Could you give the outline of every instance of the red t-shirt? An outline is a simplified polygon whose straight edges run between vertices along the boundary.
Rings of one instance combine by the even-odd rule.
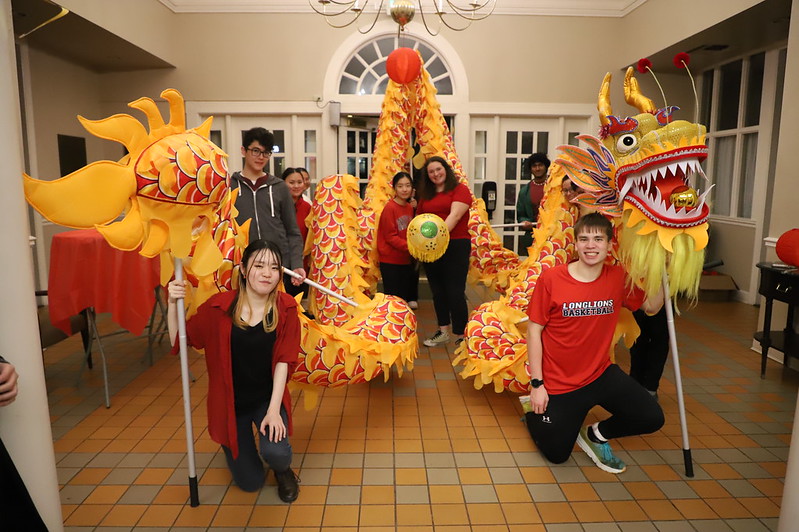
[[[311,211],[311,206],[301,195],[295,203],[296,217],[298,226],[301,232],[303,245],[304,245],[307,238],[308,230],[306,223],[306,219]]]
[[[404,265],[410,264],[411,258],[407,244],[407,228],[413,216],[413,207],[409,204],[402,206],[391,198],[386,204],[380,216],[377,235],[377,241],[379,261],[384,263]]]
[[[539,277],[528,308],[528,316],[532,322],[543,325],[542,340],[543,347],[542,370],[546,388],[549,394],[563,394],[580,388],[592,382],[604,372],[610,364],[609,353],[621,305],[633,311],[638,309],[644,301],[645,293],[636,287],[631,291],[625,286],[626,274],[620,265],[605,265],[599,277],[591,282],[582,282],[573,278],[568,270],[568,265],[561,265],[544,271]]]
[[[420,199],[417,206],[417,214],[430,213],[434,214],[445,220],[449,216],[453,202],[456,201],[471,206],[472,202],[472,196],[468,187],[459,182],[453,190],[437,193],[432,199]],[[469,239],[468,226],[468,219],[469,217],[468,212],[463,215],[454,228],[450,233],[450,239]]]

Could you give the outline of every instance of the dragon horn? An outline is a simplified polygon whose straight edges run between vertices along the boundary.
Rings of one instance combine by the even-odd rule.
[[[613,114],[610,101],[610,89],[611,73],[607,72],[604,78],[600,89],[597,108],[599,112],[600,125],[605,126],[609,124],[608,116]]]
[[[633,67],[628,67],[625,75],[624,88],[625,101],[630,105],[642,112],[655,112],[657,108],[652,101],[641,93],[637,79],[633,75]]]

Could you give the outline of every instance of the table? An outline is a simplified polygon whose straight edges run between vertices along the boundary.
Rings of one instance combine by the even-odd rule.
[[[52,236],[48,289],[48,301],[51,324],[72,335],[70,316],[85,312],[89,326],[90,341],[86,348],[87,360],[90,353],[92,340],[97,340],[102,359],[106,407],[110,407],[105,356],[94,317],[96,312],[110,313],[113,321],[137,336],[143,332],[146,326],[150,325],[150,341],[152,345],[152,324],[151,319],[156,301],[156,289],[159,285],[160,267],[158,258],[149,259],[134,251],[123,251],[111,247],[96,229],[66,231]]]
[[[149,321],[155,302],[155,288],[159,285],[160,267],[158,258],[148,259],[132,251],[123,251],[111,247],[95,228],[65,232],[54,235],[51,243],[48,289],[50,317],[52,324],[70,335],[69,317],[89,308],[101,313],[110,313],[114,322],[135,335],[140,335]]]
[[[766,363],[769,349],[773,348],[784,353],[786,366],[788,356],[799,357],[799,335],[793,328],[794,314],[795,308],[799,303],[799,272],[795,269],[787,270],[783,268],[777,268],[771,263],[757,263],[757,266],[760,270],[760,276],[759,293],[765,297],[765,306],[763,330],[755,333],[754,338],[761,344],[761,378],[765,377]],[[785,328],[781,331],[777,330],[771,330],[772,309],[773,299],[789,304]]]

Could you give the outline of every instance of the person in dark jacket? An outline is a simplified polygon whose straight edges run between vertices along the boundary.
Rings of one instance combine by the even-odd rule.
[[[533,225],[537,220],[539,207],[542,200],[550,161],[544,153],[534,153],[525,162],[529,169],[531,178],[529,183],[522,186],[519,192],[516,205],[517,217],[517,222],[522,223],[521,227],[524,232],[519,238],[519,245],[518,254],[526,256],[528,248],[532,245],[533,240],[532,235]]]
[[[243,171],[234,173],[231,177],[231,188],[239,191],[235,206],[238,211],[236,220],[240,225],[250,219],[249,242],[261,239],[275,242],[281,251],[286,267],[302,277],[298,279],[284,274],[284,284],[300,285],[306,276],[302,260],[303,241],[296,219],[294,203],[287,185],[283,180],[266,172],[265,168],[272,154],[274,139],[272,133],[261,127],[257,127],[244,132],[241,153],[245,160]]]

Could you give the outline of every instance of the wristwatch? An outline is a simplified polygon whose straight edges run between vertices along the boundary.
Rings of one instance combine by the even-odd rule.
[[[536,389],[542,386],[543,386],[544,383],[543,379],[531,379],[530,382],[531,387]]]

